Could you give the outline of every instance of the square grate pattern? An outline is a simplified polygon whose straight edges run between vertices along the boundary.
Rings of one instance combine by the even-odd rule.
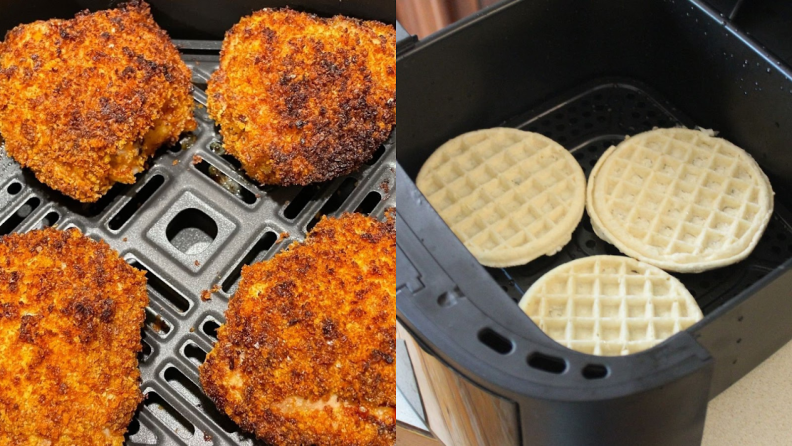
[[[204,445],[261,444],[242,432],[202,392],[197,369],[211,349],[230,297],[235,293],[242,266],[267,259],[294,241],[301,241],[323,215],[337,216],[346,211],[369,214],[383,220],[385,209],[394,206],[395,150],[392,136],[358,172],[332,181],[304,187],[259,186],[243,173],[238,162],[224,152],[218,129],[206,113],[206,83],[218,64],[220,42],[176,41],[183,59],[192,70],[198,130],[184,136],[178,145],[159,150],[134,185],[117,185],[95,204],[81,204],[49,189],[9,158],[0,146],[0,235],[56,225],[60,228],[76,227],[91,237],[107,241],[128,263],[147,272],[149,296],[140,362],[142,390],[146,397],[129,427],[127,445]],[[203,290],[218,289],[207,302],[201,298]]]

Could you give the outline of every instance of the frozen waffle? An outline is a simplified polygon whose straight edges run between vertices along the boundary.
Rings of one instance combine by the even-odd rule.
[[[581,168],[572,155],[559,144],[542,135],[510,128],[494,128],[467,133],[450,140],[435,151],[421,168],[416,181],[417,186],[451,229],[482,265],[493,267],[504,267],[525,264],[542,255],[553,255],[571,240],[572,233],[582,217],[585,200],[585,177]]]
[[[519,306],[548,336],[570,349],[594,355],[615,356],[631,354],[650,348],[702,319],[703,315],[695,300],[681,282],[661,269],[628,257],[603,255],[586,257],[561,265],[547,273],[532,285],[521,300]]]
[[[732,264],[746,258],[756,246],[768,223],[773,211],[773,192],[768,179],[751,156],[735,145],[706,131],[674,128],[654,130],[636,135],[605,152],[592,171],[587,188],[587,208],[595,233],[629,256],[670,271],[685,272],[699,272]]]

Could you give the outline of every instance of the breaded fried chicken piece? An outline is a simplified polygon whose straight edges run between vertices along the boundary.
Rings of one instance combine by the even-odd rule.
[[[339,218],[323,218],[309,234],[304,243],[293,246],[269,260],[243,268],[241,283],[226,312],[227,323],[218,329],[218,341],[200,369],[201,381],[206,394],[241,427],[269,443],[281,445],[392,445],[395,441],[395,256],[396,242],[393,221],[385,223],[357,214],[347,214]]]
[[[148,301],[144,274],[128,265],[106,243],[93,241],[75,229],[61,231],[49,228],[0,238],[0,445],[123,445],[125,432],[142,397],[139,387],[139,374],[136,354],[141,350],[140,329],[145,318],[144,309]]]
[[[147,4],[141,1],[132,1],[113,9],[90,14],[86,11],[69,20],[40,21],[14,28],[0,45],[0,133],[4,139],[7,153],[25,167],[29,167],[41,182],[81,202],[95,202],[117,182],[134,183],[136,174],[142,171],[148,158],[163,144],[175,143],[182,132],[194,129],[191,75],[166,33],[154,22]]]
[[[223,43],[219,67],[208,83],[208,111],[221,128],[225,149],[239,160],[249,176],[264,184],[301,185],[328,180],[353,172],[372,157],[377,148],[386,140],[395,124],[395,28],[377,21],[363,21],[340,16],[328,19],[287,9],[275,10],[265,9],[243,19],[227,33]]]

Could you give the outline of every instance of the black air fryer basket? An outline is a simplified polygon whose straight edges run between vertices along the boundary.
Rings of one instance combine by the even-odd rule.
[[[385,210],[395,205],[395,134],[377,151],[373,159],[353,174],[328,182],[302,187],[260,186],[244,174],[237,160],[224,153],[221,137],[206,111],[206,82],[217,67],[223,34],[245,15],[262,8],[286,6],[324,16],[340,14],[395,23],[395,6],[393,0],[305,0],[165,1],[149,0],[155,20],[170,34],[192,71],[198,128],[172,147],[160,149],[134,185],[117,185],[95,204],[85,205],[68,198],[40,183],[29,170],[23,170],[0,149],[0,235],[49,226],[76,227],[91,237],[104,240],[132,265],[147,272],[149,299],[140,360],[141,388],[146,398],[129,427],[126,445],[211,445],[260,444],[219,411],[202,391],[197,370],[216,340],[216,330],[224,321],[223,315],[239,281],[241,266],[269,258],[294,241],[301,241],[323,215],[337,216],[344,212],[359,212],[383,219]],[[69,18],[82,9],[94,11],[111,7],[121,2],[79,0],[75,1],[14,0],[0,4],[0,34],[21,23],[54,18]],[[207,302],[201,299],[203,290],[218,289]]]
[[[792,70],[730,21],[729,1],[720,1],[723,13],[699,0],[513,0],[500,3],[420,42],[410,38],[402,41],[396,54],[400,94],[397,182],[397,309],[399,318],[425,350],[451,370],[514,408],[516,432],[525,445],[699,445],[708,402],[792,338],[792,200],[788,192],[792,186]],[[704,310],[705,320],[650,350],[625,357],[595,357],[567,349],[549,339],[515,304],[535,280],[555,266],[583,256],[620,253],[595,235],[586,215],[563,251],[519,267],[492,270],[478,264],[415,187],[414,180],[422,164],[439,145],[464,132],[498,126],[515,127],[545,134],[570,150],[588,174],[604,150],[630,134],[675,125],[710,127],[749,152],[768,174],[776,194],[774,216],[753,255],[738,264],[700,274],[677,274]]]

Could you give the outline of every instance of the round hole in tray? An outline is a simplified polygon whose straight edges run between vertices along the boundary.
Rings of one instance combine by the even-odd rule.
[[[511,352],[514,348],[514,343],[504,336],[490,328],[484,328],[478,332],[478,338],[480,342],[499,354],[505,355]]]
[[[10,184],[7,188],[7,192],[12,195],[16,195],[17,194],[21,191],[22,187],[21,183],[15,182]]]
[[[527,361],[529,366],[535,369],[554,374],[560,374],[566,371],[567,367],[567,363],[564,359],[552,356],[537,352],[535,352],[529,356]]]
[[[216,222],[204,212],[194,208],[190,208],[181,211],[170,221],[166,229],[166,236],[169,242],[179,250],[189,255],[193,255],[201,253],[213,242],[217,235],[218,229]]]
[[[584,378],[589,379],[601,379],[607,377],[609,372],[608,368],[606,366],[598,364],[587,364],[582,370],[582,374]]]

